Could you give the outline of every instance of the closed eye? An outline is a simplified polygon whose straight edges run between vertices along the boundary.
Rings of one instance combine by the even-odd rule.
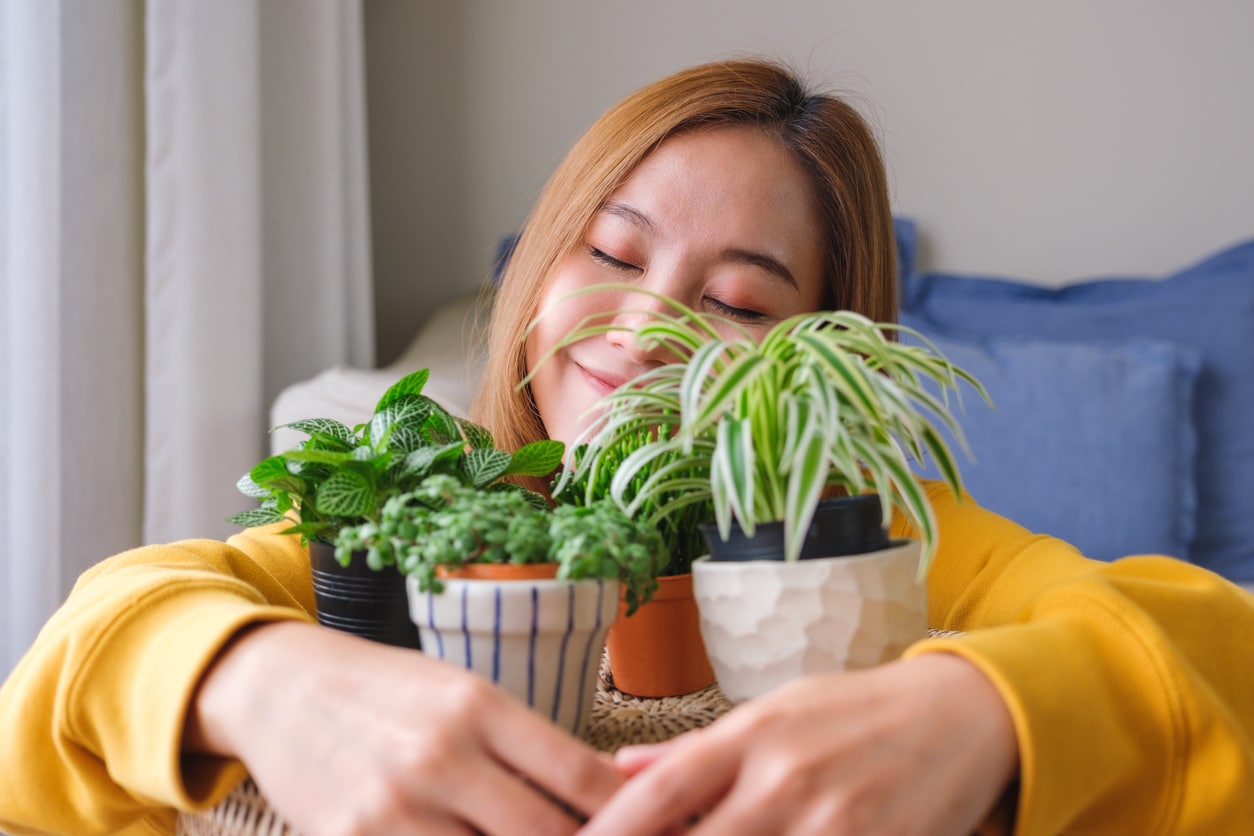
[[[637,266],[616,258],[595,247],[589,246],[589,253],[592,258],[604,265],[613,269],[626,272],[629,271],[633,272],[642,269]]]
[[[715,313],[746,324],[760,323],[767,320],[768,316],[762,312],[751,309],[735,307],[727,304],[711,296],[705,296],[706,303]]]

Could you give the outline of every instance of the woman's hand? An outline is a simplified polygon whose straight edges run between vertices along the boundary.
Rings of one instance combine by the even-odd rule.
[[[1017,772],[1018,746],[1010,715],[999,694],[977,668],[954,654],[932,653],[863,671],[804,678],[736,708],[711,726],[663,744],[622,749],[615,758],[625,774],[634,776],[580,833],[624,836],[673,832],[700,815],[692,834],[970,834],[988,813]]]
[[[480,677],[422,654],[386,646],[304,623],[287,622],[251,628],[228,647],[207,674],[195,698],[184,748],[239,757],[271,805],[300,831],[307,834],[374,833],[574,833],[581,819],[599,808],[623,782],[612,763]]]

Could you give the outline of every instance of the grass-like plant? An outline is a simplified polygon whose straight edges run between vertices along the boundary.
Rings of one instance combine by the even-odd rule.
[[[805,313],[779,322],[759,341],[735,321],[695,311],[663,296],[666,308],[635,329],[635,339],[649,350],[660,348],[676,356],[676,362],[651,369],[605,396],[594,408],[598,415],[574,445],[581,453],[557,482],[554,493],[560,498],[573,488],[598,486],[633,516],[641,514],[655,525],[708,501],[721,538],[728,538],[733,518],[750,537],[759,523],[784,522],[786,560],[798,558],[810,521],[826,488],[837,485],[849,494],[874,492],[880,495],[886,525],[895,506],[915,522],[923,543],[919,574],[925,573],[936,543],[936,526],[929,500],[910,467],[910,459],[932,456],[943,479],[961,496],[961,479],[954,457],[936,424],[941,423],[965,446],[961,430],[949,413],[949,394],[965,379],[987,400],[983,387],[968,373],[945,359],[921,334],[924,345],[909,345],[890,339],[891,332],[911,330],[891,323],[877,323],[850,311]],[[553,352],[584,339],[623,329],[602,315],[584,320]],[[607,285],[577,292],[597,292]]]
[[[638,497],[640,501],[631,511],[633,519],[647,520],[661,535],[669,557],[661,573],[664,577],[691,572],[691,562],[705,552],[705,540],[698,526],[712,518],[713,511],[706,492],[686,490],[687,479],[708,479],[708,470],[698,458],[691,459],[687,471],[679,456],[659,456],[636,468],[629,484],[620,486],[619,494]],[[612,483],[624,460],[645,444],[654,440],[658,432],[666,433],[670,428],[662,426],[623,433],[611,444],[591,450],[585,442],[572,448],[569,467],[555,486],[554,498],[561,505],[585,506],[613,500]],[[660,467],[671,465],[671,490],[657,490],[645,495],[639,491]]]
[[[237,482],[240,492],[259,501],[259,507],[233,515],[227,521],[246,527],[289,521],[293,524],[282,532],[334,545],[342,527],[378,519],[388,499],[412,490],[431,474],[446,474],[469,488],[517,492],[532,505],[548,506],[544,497],[502,480],[509,475],[548,476],[559,464],[565,449],[563,442],[545,440],[529,444],[512,453],[497,449],[488,429],[452,414],[421,392],[430,374],[425,368],[403,377],[380,398],[369,421],[352,428],[326,417],[301,420],[286,425],[309,436],[294,448],[262,460]]]

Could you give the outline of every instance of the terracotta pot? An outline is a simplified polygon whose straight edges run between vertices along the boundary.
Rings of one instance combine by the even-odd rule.
[[[908,646],[927,636],[926,587],[918,578],[920,541],[902,540],[874,553],[786,562],[775,560],[722,562],[703,557],[693,562],[694,588],[700,612],[701,631],[723,693],[734,703],[756,697],[802,675],[875,666],[896,659]]]
[[[528,566],[476,564],[445,576],[443,593],[419,592],[416,578],[408,578],[410,616],[421,634],[424,652],[473,671],[495,683],[551,721],[579,736],[586,727],[595,698],[601,655],[608,629],[618,613],[619,581],[595,579],[572,581],[554,579],[556,564]],[[513,577],[468,577],[487,574]],[[526,577],[542,571],[541,577]]]
[[[365,552],[355,552],[348,566],[342,566],[335,558],[334,547],[317,541],[310,543],[310,559],[317,618],[321,625],[391,645],[415,649],[420,648],[418,631],[408,616],[408,603],[404,578],[393,566],[377,572],[366,565]]]
[[[669,697],[700,691],[714,682],[714,674],[701,637],[698,611],[693,592],[693,576],[689,574],[659,577],[659,587],[653,598],[630,617],[626,616],[626,602],[620,598],[618,619],[610,629],[607,641],[610,669],[615,687],[624,693],[644,697]]]

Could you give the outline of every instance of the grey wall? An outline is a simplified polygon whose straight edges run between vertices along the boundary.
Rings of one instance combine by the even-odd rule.
[[[366,0],[375,258],[380,316],[380,361],[386,362],[404,347],[417,325],[442,301],[479,286],[499,236],[518,227],[546,177],[585,126],[626,92],[676,69],[708,59],[751,53],[784,59],[824,86],[845,91],[877,125],[892,174],[895,208],[920,222],[926,267],[1008,274],[1049,286],[1103,274],[1164,273],[1254,232],[1254,49],[1254,4],[1246,0],[1057,0],[1053,2],[857,0],[634,0],[630,3],[601,0]]]

